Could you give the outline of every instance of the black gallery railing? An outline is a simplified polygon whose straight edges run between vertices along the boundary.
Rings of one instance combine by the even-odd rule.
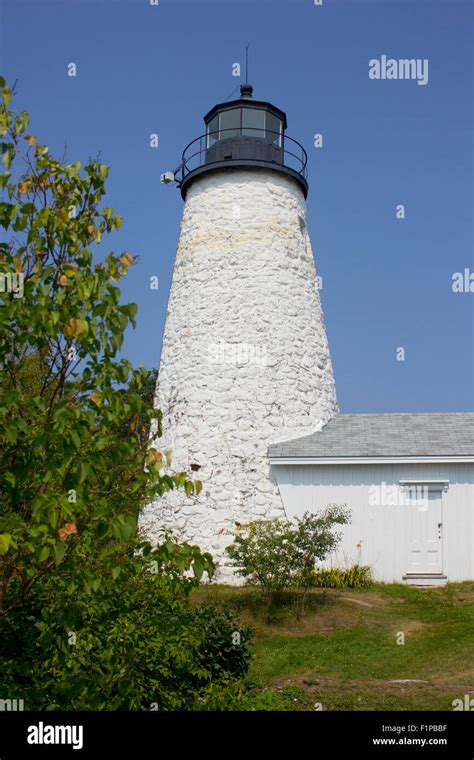
[[[182,162],[176,173],[176,178],[179,183],[183,182],[188,174],[202,167],[206,167],[231,161],[244,161],[249,164],[254,163],[260,165],[264,164],[285,166],[307,179],[307,154],[301,144],[287,135],[263,129],[243,127],[238,128],[222,129],[215,132],[209,132],[195,139],[187,145],[182,154]],[[223,132],[228,134],[223,137]]]

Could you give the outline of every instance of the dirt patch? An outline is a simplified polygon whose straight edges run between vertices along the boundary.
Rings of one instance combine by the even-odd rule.
[[[431,627],[431,625],[427,623],[424,623],[418,620],[401,620],[397,621],[396,628],[392,628],[392,636],[395,637],[400,631],[406,636],[409,634],[418,633],[422,631],[425,631]]]
[[[335,609],[331,608],[315,613],[311,614],[299,619],[288,620],[285,624],[279,626],[279,633],[292,636],[303,636],[315,633],[332,633],[339,630],[347,630],[352,628],[359,623],[360,609],[350,607],[340,606]]]
[[[246,611],[239,612],[238,618],[242,623],[252,628],[257,635],[266,636],[279,635],[283,636],[296,637],[320,633],[333,633],[339,630],[348,630],[359,624],[360,608],[353,606],[347,608],[340,606],[337,610],[324,610],[307,613],[303,616],[297,617],[296,613],[290,613],[281,620],[270,622],[261,619],[257,619],[250,613]]]
[[[474,604],[474,583],[469,581],[469,582],[458,583],[454,584],[449,584],[446,588],[447,592],[451,594],[454,601],[462,603]]]
[[[373,608],[375,605],[371,603],[366,602],[356,598],[343,596],[344,597],[340,597],[342,600],[351,602],[367,608]]]
[[[451,694],[453,689],[456,685],[463,690],[467,687],[448,683],[443,679],[433,679],[426,681],[397,682],[392,680],[374,679],[345,679],[330,677],[319,677],[313,678],[291,678],[272,683],[270,688],[275,691],[282,691],[289,687],[297,687],[308,693],[340,690],[346,692],[364,691],[397,693],[401,695],[409,692],[429,690],[442,694]]]
[[[318,590],[309,592],[303,613],[289,598],[283,605],[273,608],[265,603],[260,595],[251,592],[227,595],[226,601],[230,603],[242,623],[252,628],[257,635],[278,635],[295,637],[321,633],[332,633],[360,626],[370,630],[379,630],[381,626],[395,635],[400,631],[409,634],[425,629],[426,625],[416,620],[409,619],[401,621],[399,616],[394,624],[392,614],[398,603],[396,598],[385,595],[378,591],[354,591],[330,589]]]

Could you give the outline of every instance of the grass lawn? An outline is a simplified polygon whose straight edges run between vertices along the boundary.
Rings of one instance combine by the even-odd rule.
[[[249,686],[248,709],[303,710],[452,710],[452,701],[468,694],[474,697],[474,582],[465,582],[432,589],[422,590],[397,584],[377,584],[366,590],[313,590],[303,614],[298,618],[290,595],[283,596],[278,604],[270,608],[254,589],[209,585],[194,591],[194,602],[223,600],[231,606],[241,621],[254,630],[254,656],[247,680]],[[404,633],[404,644],[396,643],[402,639]]]

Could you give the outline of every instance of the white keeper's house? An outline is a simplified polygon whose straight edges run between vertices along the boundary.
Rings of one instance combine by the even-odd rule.
[[[337,567],[358,563],[372,566],[375,579],[386,581],[403,581],[419,585],[441,585],[448,581],[474,579],[474,413],[437,414],[406,414],[337,414],[319,432],[270,446],[268,451],[272,474],[278,486],[287,517],[299,516],[307,510],[317,511],[329,503],[347,504],[351,511],[351,521],[343,530],[343,537],[338,550],[331,560]]]

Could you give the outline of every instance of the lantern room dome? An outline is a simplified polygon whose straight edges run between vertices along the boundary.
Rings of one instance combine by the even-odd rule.
[[[241,95],[239,99],[215,105],[204,117],[205,134],[192,141],[186,148],[182,156],[180,186],[183,199],[189,186],[194,179],[209,171],[255,167],[285,173],[297,181],[306,197],[308,190],[306,167],[307,158],[306,153],[301,145],[286,135],[287,121],[285,113],[270,103],[254,99],[252,86],[246,83],[240,86]]]

